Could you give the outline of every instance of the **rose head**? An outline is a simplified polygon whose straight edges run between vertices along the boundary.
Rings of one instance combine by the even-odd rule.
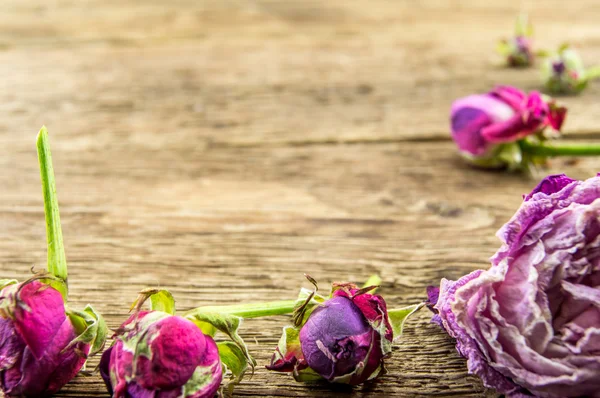
[[[507,61],[509,66],[514,67],[524,67],[532,65],[534,60],[534,55],[532,49],[532,40],[525,36],[515,36],[510,42],[505,44],[508,46],[507,57]]]
[[[62,296],[57,290],[36,280],[6,286],[0,293],[0,387],[5,396],[26,397],[48,396],[56,392],[75,376],[84,364],[91,345],[76,341],[78,334],[66,314]]]
[[[549,93],[557,95],[564,94],[576,94],[582,91],[587,85],[586,71],[579,55],[575,50],[564,45],[557,53],[547,58],[542,65],[542,78],[546,89]]]
[[[506,59],[508,66],[513,67],[528,67],[534,63],[534,53],[532,45],[533,28],[526,15],[521,15],[516,19],[515,32],[513,38],[509,40],[500,40],[497,51]]]
[[[492,267],[486,271],[478,270],[455,281],[442,280],[439,291],[430,288],[429,294],[431,305],[436,313],[433,320],[440,324],[455,339],[459,353],[467,358],[469,370],[481,377],[486,385],[510,396],[534,395],[544,397],[600,397],[600,176],[583,181],[575,181],[563,175],[547,177],[528,195],[515,215],[497,234],[504,244],[491,259]]]
[[[213,339],[205,334],[190,320],[158,311],[141,311],[131,316],[121,327],[117,334],[115,344],[103,354],[100,368],[102,376],[112,396],[116,398],[157,397],[210,398],[214,396],[220,385],[222,377],[222,368],[217,347]]]
[[[393,337],[393,330],[389,320],[385,300],[380,296],[366,292],[351,284],[334,284],[332,296],[313,308],[311,313],[303,318],[301,324],[295,329],[284,330],[283,347],[278,348],[268,369],[279,371],[293,371],[298,381],[304,380],[301,373],[307,369],[313,374],[330,382],[356,385],[379,376],[383,370],[383,360],[390,354]],[[295,341],[289,341],[290,335]]]
[[[507,158],[506,153],[519,149],[515,142],[532,135],[541,134],[544,129],[549,126],[555,130],[560,130],[566,114],[566,109],[555,106],[553,102],[545,99],[536,91],[527,94],[513,87],[507,86],[500,86],[486,94],[473,95],[456,100],[451,107],[451,126],[452,136],[463,156],[475,164],[486,167],[498,167],[511,166],[511,161]]]

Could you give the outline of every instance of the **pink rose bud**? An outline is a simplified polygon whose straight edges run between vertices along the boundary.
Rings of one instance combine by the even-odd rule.
[[[220,387],[223,371],[217,346],[212,338],[204,333],[190,320],[160,311],[141,311],[131,316],[116,333],[116,343],[103,354],[100,366],[101,374],[113,398],[179,397],[184,398],[212,398]]]
[[[486,385],[511,398],[535,396],[550,398],[581,397],[600,398],[600,175],[581,182],[561,175],[546,177],[524,200],[517,212],[497,233],[503,244],[491,260],[491,267],[486,270],[477,270],[454,281],[443,279],[439,288],[428,288],[429,306],[435,313],[432,321],[440,325],[455,340],[458,352],[466,358],[469,371],[479,376]]]
[[[91,345],[75,341],[78,335],[70,320],[66,315],[63,299],[60,292],[51,287],[36,280],[7,286],[0,293],[0,388],[7,397],[38,397],[51,395],[59,390],[77,374],[84,364]]]
[[[474,164],[483,167],[519,167],[524,160],[518,141],[533,136],[540,139],[547,126],[559,132],[564,121],[566,109],[555,106],[553,101],[543,97],[539,92],[534,91],[527,94],[516,88],[508,86],[499,86],[487,94],[477,94],[455,100],[451,108],[451,125],[452,137],[456,143],[462,156]]]

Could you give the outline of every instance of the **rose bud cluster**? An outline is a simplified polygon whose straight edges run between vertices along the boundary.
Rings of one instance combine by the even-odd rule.
[[[584,90],[590,81],[600,77],[600,68],[594,67],[586,69],[580,56],[577,51],[567,45],[563,45],[556,53],[547,57],[542,65],[542,78],[545,89],[551,94],[556,95],[564,95],[577,94]]]
[[[600,176],[578,182],[563,175],[548,176],[528,195],[515,215],[497,233],[503,244],[491,260],[491,269],[475,271],[455,281],[443,279],[439,288],[429,288],[430,306],[436,314],[432,320],[441,325],[448,334],[455,339],[458,352],[466,358],[469,371],[481,377],[485,385],[511,397],[537,396],[550,398],[567,397],[600,397]]]
[[[518,169],[526,166],[532,160],[524,150],[520,142],[526,139],[538,141],[545,141],[545,129],[549,127],[556,131],[560,131],[566,115],[566,108],[556,106],[552,100],[543,96],[538,92],[534,91],[528,94],[514,87],[508,86],[498,86],[489,93],[472,95],[456,100],[451,106],[451,127],[452,137],[459,149],[461,155],[471,163],[480,167]]]
[[[325,297],[303,290],[299,296],[307,298],[298,306],[295,315],[295,324],[284,328],[282,337],[268,367],[269,371],[292,372],[297,381],[309,381],[324,380],[334,383],[357,385],[375,378],[384,373],[384,361],[391,353],[394,336],[399,337],[405,319],[421,306],[417,305],[401,309],[388,311],[385,300],[381,296],[371,293],[377,286],[371,286],[360,289],[351,283],[334,283],[329,297]]]
[[[535,54],[532,48],[532,43],[533,29],[526,15],[522,15],[517,18],[515,29],[515,35],[509,40],[501,40],[498,45],[498,53],[505,58],[508,66],[513,67],[526,67],[531,66],[534,62]]]
[[[30,279],[21,283],[15,280],[0,280],[0,389],[2,396],[13,397],[44,397],[56,393],[78,373],[85,364],[88,357],[98,352],[103,348],[107,331],[105,324],[101,316],[88,306],[82,311],[76,311],[68,308],[66,304],[67,292],[67,268],[61,230],[53,171],[46,128],[42,128],[37,141],[44,198],[48,246],[48,272],[40,272]]]
[[[195,311],[184,317],[175,315],[174,299],[168,291],[162,290],[145,289],[134,304],[136,310],[115,333],[113,345],[103,353],[100,365],[100,372],[110,394],[115,398],[175,397],[180,398],[212,398],[219,391],[223,376],[228,370],[235,379],[232,383],[237,383],[242,377],[248,366],[254,366],[254,362],[248,353],[245,345],[236,333],[240,322],[239,318],[228,315],[209,312]],[[228,335],[233,341],[215,343],[212,336],[218,329]],[[148,299],[152,299],[151,311],[140,311],[141,306]]]

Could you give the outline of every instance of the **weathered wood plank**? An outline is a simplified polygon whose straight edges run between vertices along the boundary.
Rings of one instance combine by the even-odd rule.
[[[0,101],[9,117],[0,122],[0,131],[22,133],[38,128],[41,123],[52,125],[57,132],[79,137],[70,145],[77,146],[95,136],[99,146],[140,144],[167,149],[184,141],[191,145],[220,144],[243,145],[448,138],[448,107],[456,97],[490,89],[495,83],[514,84],[530,90],[539,87],[538,69],[516,71],[503,68],[494,50],[497,39],[509,35],[521,2],[511,1],[495,6],[484,6],[478,1],[419,2],[377,1],[202,1],[150,2],[60,1],[56,7],[12,1],[6,2],[0,20],[0,74]],[[600,63],[600,10],[592,0],[572,1],[568,8],[558,1],[530,3],[539,45],[551,48],[568,39],[580,47],[587,64]],[[597,134],[595,115],[600,114],[600,104],[594,100],[600,92],[600,84],[595,84],[580,97],[560,99],[571,107],[566,133]]]
[[[423,299],[425,286],[445,277],[454,278],[479,267],[486,267],[488,258],[498,246],[493,232],[510,217],[534,182],[515,175],[483,172],[465,167],[453,152],[451,143],[413,143],[409,144],[318,145],[310,147],[189,149],[162,151],[139,147],[111,149],[105,152],[73,151],[57,144],[54,155],[69,264],[73,305],[93,304],[105,314],[111,327],[119,325],[137,291],[146,286],[164,286],[175,294],[180,310],[203,304],[290,298],[304,282],[302,275],[305,271],[324,283],[332,279],[362,280],[377,271],[385,281],[382,290],[391,305],[400,306]],[[390,373],[374,385],[355,391],[353,396],[403,396],[432,395],[481,396],[486,393],[476,379],[465,374],[464,361],[457,356],[450,340],[428,322],[429,316],[424,310],[408,326],[405,335],[389,363]],[[10,188],[0,199],[0,212],[3,228],[0,232],[0,267],[5,277],[24,277],[32,264],[42,267],[45,256],[43,218],[34,149],[4,154],[1,166],[11,165],[12,173],[0,174],[0,183]],[[247,321],[243,332],[260,364],[254,377],[236,390],[239,396],[336,396],[324,385],[312,390],[293,383],[290,378],[263,370],[286,317]],[[79,377],[59,396],[101,396],[102,386],[98,378]],[[557,162],[553,171],[566,171],[574,177],[585,178],[600,167],[600,160],[590,159],[574,165]]]
[[[56,1],[52,4],[4,0],[0,17],[0,148],[0,226],[0,267],[3,277],[24,278],[32,265],[42,269],[45,256],[43,212],[34,143],[35,132],[43,122],[50,128],[70,271],[73,306],[91,303],[105,315],[111,327],[119,326],[138,290],[149,285],[170,288],[182,310],[201,304],[287,299],[305,282],[301,274],[306,271],[323,283],[341,279],[361,281],[377,271],[385,281],[381,291],[393,307],[424,299],[424,288],[444,277],[454,278],[486,264],[498,245],[493,233],[510,217],[534,182],[515,175],[483,172],[467,168],[457,157],[447,136],[447,111],[453,99],[503,82],[533,89],[539,84],[536,70],[514,71],[502,68],[493,52],[497,38],[508,35],[522,2],[508,1],[492,5],[476,1],[360,1],[334,0],[184,1]],[[405,335],[389,363],[390,373],[375,384],[354,390],[351,396],[493,396],[468,374],[449,339],[429,322],[424,310],[407,327]],[[600,61],[600,8],[591,0],[564,2],[556,0],[530,4],[540,45],[554,46],[567,39],[579,45],[588,64]],[[286,317],[247,321],[243,332],[260,364],[254,376],[235,391],[238,396],[338,396],[340,391],[321,386],[311,390],[287,377],[264,370]],[[572,108],[566,131],[576,137],[597,138],[600,85],[594,85],[580,97],[563,99]],[[58,395],[66,397],[107,396],[98,377],[79,377]],[[552,172],[564,171],[583,179],[600,169],[599,159],[554,163]]]

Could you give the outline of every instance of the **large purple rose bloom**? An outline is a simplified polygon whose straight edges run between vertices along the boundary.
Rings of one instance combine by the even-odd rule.
[[[455,281],[442,280],[440,288],[429,288],[430,304],[436,314],[432,320],[438,323],[455,339],[459,353],[467,358],[469,371],[481,377],[485,385],[513,397],[522,396],[559,397],[600,397],[600,176],[583,181],[575,181],[563,175],[546,177],[528,196],[515,215],[497,234],[504,244],[491,259],[492,265],[489,270],[478,270]]]
[[[76,341],[78,334],[66,314],[62,296],[57,290],[36,280],[6,286],[0,293],[0,389],[7,397],[39,397],[53,395],[77,374],[86,361],[86,357],[90,350],[90,345]]]
[[[113,398],[210,398],[214,397],[221,383],[223,371],[217,346],[212,338],[206,335],[190,320],[158,311],[141,311],[131,316],[121,327],[117,333],[115,344],[103,354],[100,366],[101,374]]]

